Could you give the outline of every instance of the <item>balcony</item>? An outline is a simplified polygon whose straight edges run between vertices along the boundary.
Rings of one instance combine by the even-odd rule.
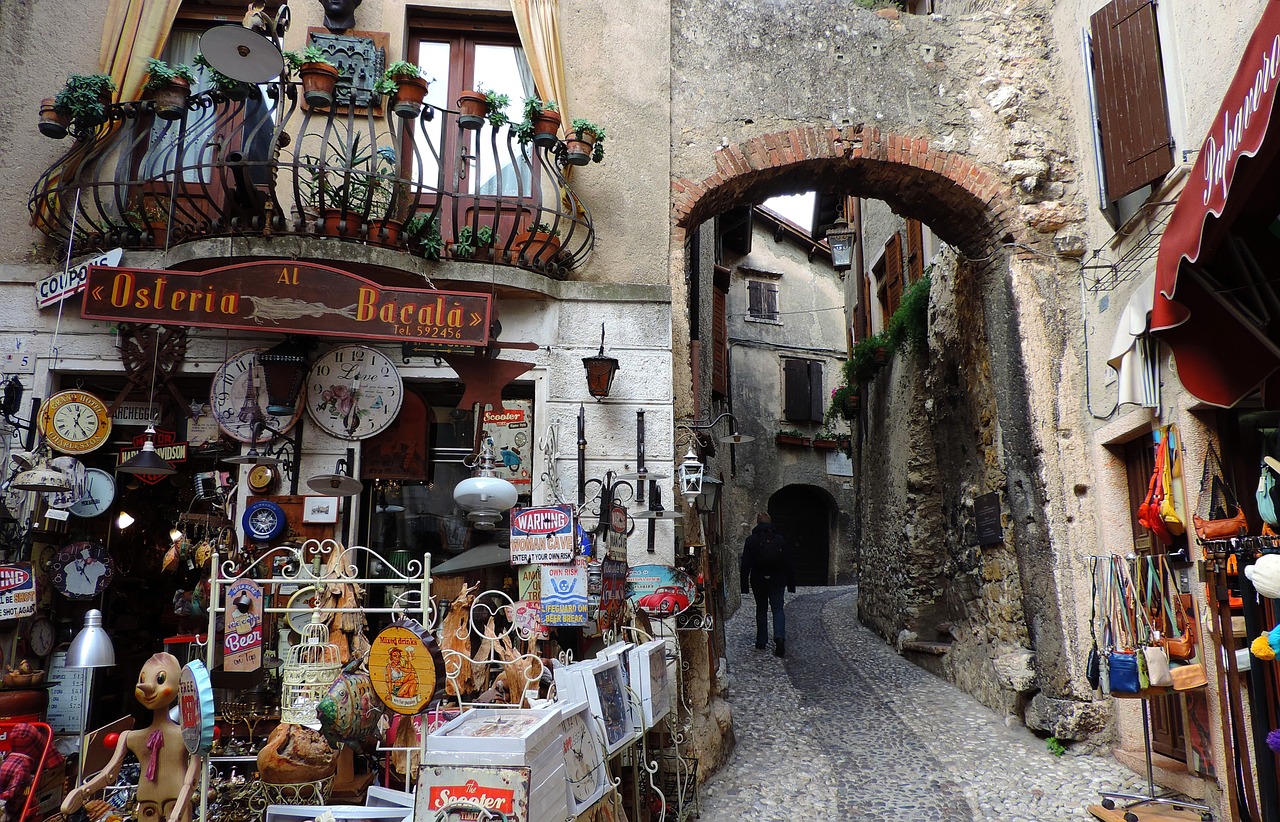
[[[426,106],[418,117],[404,119],[386,110],[346,108],[314,109],[302,102],[300,86],[288,81],[250,88],[247,99],[232,99],[219,90],[192,95],[184,116],[174,120],[158,119],[152,100],[114,103],[108,122],[85,133],[34,184],[29,203],[34,225],[61,245],[73,237],[77,253],[117,247],[166,250],[187,241],[213,237],[295,235],[388,247],[426,258],[516,266],[561,280],[584,261],[595,243],[591,217],[566,180],[563,143],[544,148],[516,140],[509,127],[470,129],[459,125],[457,112]]]

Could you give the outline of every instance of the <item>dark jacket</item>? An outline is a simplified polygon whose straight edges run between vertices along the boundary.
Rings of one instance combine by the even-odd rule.
[[[755,566],[757,549],[765,533],[779,533],[770,522],[757,524],[745,542],[741,560],[741,587],[743,595],[749,593],[751,585],[760,590],[784,585],[794,593],[796,585],[794,567],[790,547],[784,552],[782,573],[770,569],[763,570]]]

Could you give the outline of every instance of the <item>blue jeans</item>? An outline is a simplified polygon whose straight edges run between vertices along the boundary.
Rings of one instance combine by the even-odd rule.
[[[756,645],[762,647],[768,644],[768,611],[772,608],[774,640],[785,641],[785,620],[784,601],[785,585],[782,581],[770,582],[752,580],[752,588],[756,602]]]

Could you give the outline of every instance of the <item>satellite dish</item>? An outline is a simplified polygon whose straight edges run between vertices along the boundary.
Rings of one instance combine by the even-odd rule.
[[[253,84],[270,82],[283,73],[284,65],[281,51],[271,40],[255,32],[238,25],[224,25],[207,30],[200,38],[199,48],[205,59],[214,69],[232,79]]]

